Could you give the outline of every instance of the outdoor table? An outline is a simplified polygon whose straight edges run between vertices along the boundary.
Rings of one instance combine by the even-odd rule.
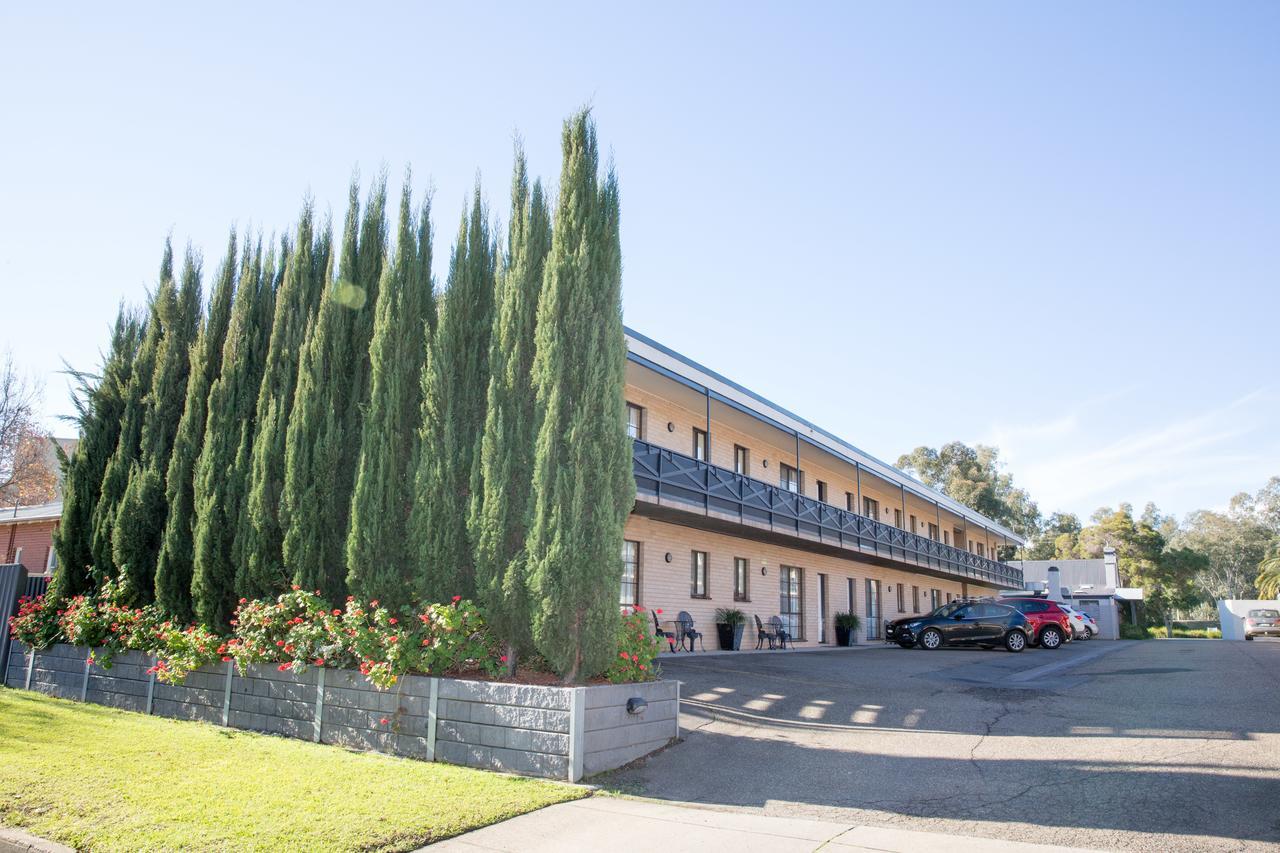
[[[690,652],[694,651],[692,639],[686,635],[682,623],[677,620],[664,620],[660,623],[664,626],[672,626],[671,631],[674,635],[675,648],[672,651],[678,651],[681,649]],[[688,640],[688,648],[685,647],[686,640]]]

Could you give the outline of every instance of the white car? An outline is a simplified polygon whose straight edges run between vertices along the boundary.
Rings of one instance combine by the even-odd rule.
[[[1072,639],[1089,640],[1096,632],[1096,628],[1091,628],[1088,623],[1087,618],[1084,614],[1068,605],[1059,603],[1059,607],[1069,615],[1072,634]]]

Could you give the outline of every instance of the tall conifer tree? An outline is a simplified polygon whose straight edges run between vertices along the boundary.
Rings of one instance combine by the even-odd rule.
[[[264,260],[261,239],[253,251],[243,251],[229,328],[220,354],[221,369],[209,392],[204,441],[196,464],[193,491],[195,513],[192,596],[195,613],[201,624],[223,631],[235,608],[236,535],[240,527],[246,498],[254,432],[256,406],[273,318],[277,269],[274,248]]]
[[[149,300],[146,323],[136,356],[131,363],[129,380],[126,386],[117,442],[105,469],[99,498],[93,510],[92,548],[95,573],[101,578],[116,577],[117,565],[114,558],[114,530],[120,506],[129,483],[131,472],[139,457],[148,396],[150,392],[153,372],[164,329],[159,316],[159,308],[163,301],[173,299],[173,257],[171,241],[166,240],[157,288]]]
[[[352,182],[341,250],[340,281],[324,291],[318,316],[302,352],[295,405],[287,430],[286,471],[281,513],[284,529],[283,556],[295,582],[308,589],[319,589],[332,601],[340,601],[346,590],[345,550],[360,431],[360,407],[366,399],[370,335],[386,239],[384,177],[373,187],[362,225],[359,212],[358,182]]]
[[[190,352],[189,376],[185,401],[165,479],[166,522],[156,567],[156,600],[167,614],[184,625],[192,619],[191,588],[194,545],[194,480],[196,463],[202,447],[207,419],[207,402],[210,390],[222,368],[222,352],[229,324],[234,291],[237,260],[236,234],[232,231],[210,300],[208,315]]]
[[[122,305],[118,312],[100,377],[72,370],[77,387],[76,401],[79,441],[73,456],[64,463],[63,514],[53,537],[59,560],[50,595],[54,598],[63,599],[89,591],[93,581],[90,571],[94,561],[92,546],[94,508],[99,498],[107,464],[118,443],[131,367],[141,342],[143,323],[140,315]]]
[[[113,558],[125,582],[128,595],[137,602],[148,603],[154,599],[156,566],[167,515],[164,478],[167,471],[185,400],[190,366],[190,350],[200,325],[201,260],[189,246],[185,254],[181,283],[177,290],[163,288],[158,294],[158,318],[162,328],[150,389],[146,402],[138,461],[131,467],[129,482],[119,508],[113,532]]]
[[[535,182],[530,193],[524,151],[518,147],[513,178],[507,252],[498,280],[498,292],[489,358],[491,371],[487,395],[487,411],[480,454],[477,460],[479,489],[473,493],[468,531],[474,544],[476,591],[485,608],[490,624],[507,645],[508,670],[514,671],[519,654],[531,649],[531,606],[527,587],[525,545],[536,432],[534,398],[531,375],[534,352],[537,306],[551,235],[550,216],[540,182]]]
[[[410,527],[420,569],[419,595],[425,600],[445,600],[454,594],[472,598],[475,594],[474,557],[466,520],[470,508],[473,468],[484,430],[495,285],[495,252],[478,182],[469,212],[464,212],[450,263],[448,286],[442,298],[437,331],[428,344],[427,362],[423,376],[423,401],[420,455]]]
[[[411,183],[407,173],[400,204],[396,243],[392,262],[384,270],[378,296],[370,353],[371,365],[370,400],[363,424],[358,472],[352,500],[347,551],[348,585],[359,596],[381,599],[390,605],[407,601],[417,562],[407,540],[407,523],[414,500],[412,460],[416,460],[421,408],[421,378],[426,349],[436,311],[431,271],[430,201],[425,202],[415,224],[411,206]]]
[[[291,578],[283,564],[283,531],[280,521],[280,503],[284,485],[286,434],[294,403],[300,353],[309,327],[314,321],[319,302],[329,275],[329,237],[323,230],[318,238],[313,233],[313,212],[309,201],[301,214],[294,245],[277,298],[270,343],[258,399],[247,514],[241,526],[242,542],[237,546],[243,558],[237,577],[237,590],[242,596],[259,597],[272,596],[289,586]]]
[[[604,669],[616,653],[623,530],[635,496],[629,441],[624,430],[625,341],[622,324],[618,186],[612,169],[600,183],[595,126],[586,110],[566,121],[562,137],[563,158],[557,214],[538,310],[533,380],[539,425],[533,471],[533,515],[528,542],[531,590],[538,605],[534,615],[534,639],[538,649],[567,682],[579,681]]]

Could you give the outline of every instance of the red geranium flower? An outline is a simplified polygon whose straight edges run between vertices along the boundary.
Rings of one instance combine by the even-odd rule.
[[[383,716],[380,720],[380,724],[385,725],[388,723],[388,718],[384,717]]]

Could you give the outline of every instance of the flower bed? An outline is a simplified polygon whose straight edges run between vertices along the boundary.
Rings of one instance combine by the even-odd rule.
[[[10,657],[4,681],[9,686],[165,717],[191,720],[398,755],[570,781],[618,767],[662,747],[678,736],[678,684],[670,681],[581,687],[537,686],[413,675],[400,676],[392,688],[383,690],[359,670],[312,666],[296,673],[291,666],[251,663],[241,669],[229,661],[200,666],[172,684],[157,680],[161,673],[153,658],[138,651],[118,652],[109,671],[101,665],[102,650],[56,644],[39,651],[18,643]]]

